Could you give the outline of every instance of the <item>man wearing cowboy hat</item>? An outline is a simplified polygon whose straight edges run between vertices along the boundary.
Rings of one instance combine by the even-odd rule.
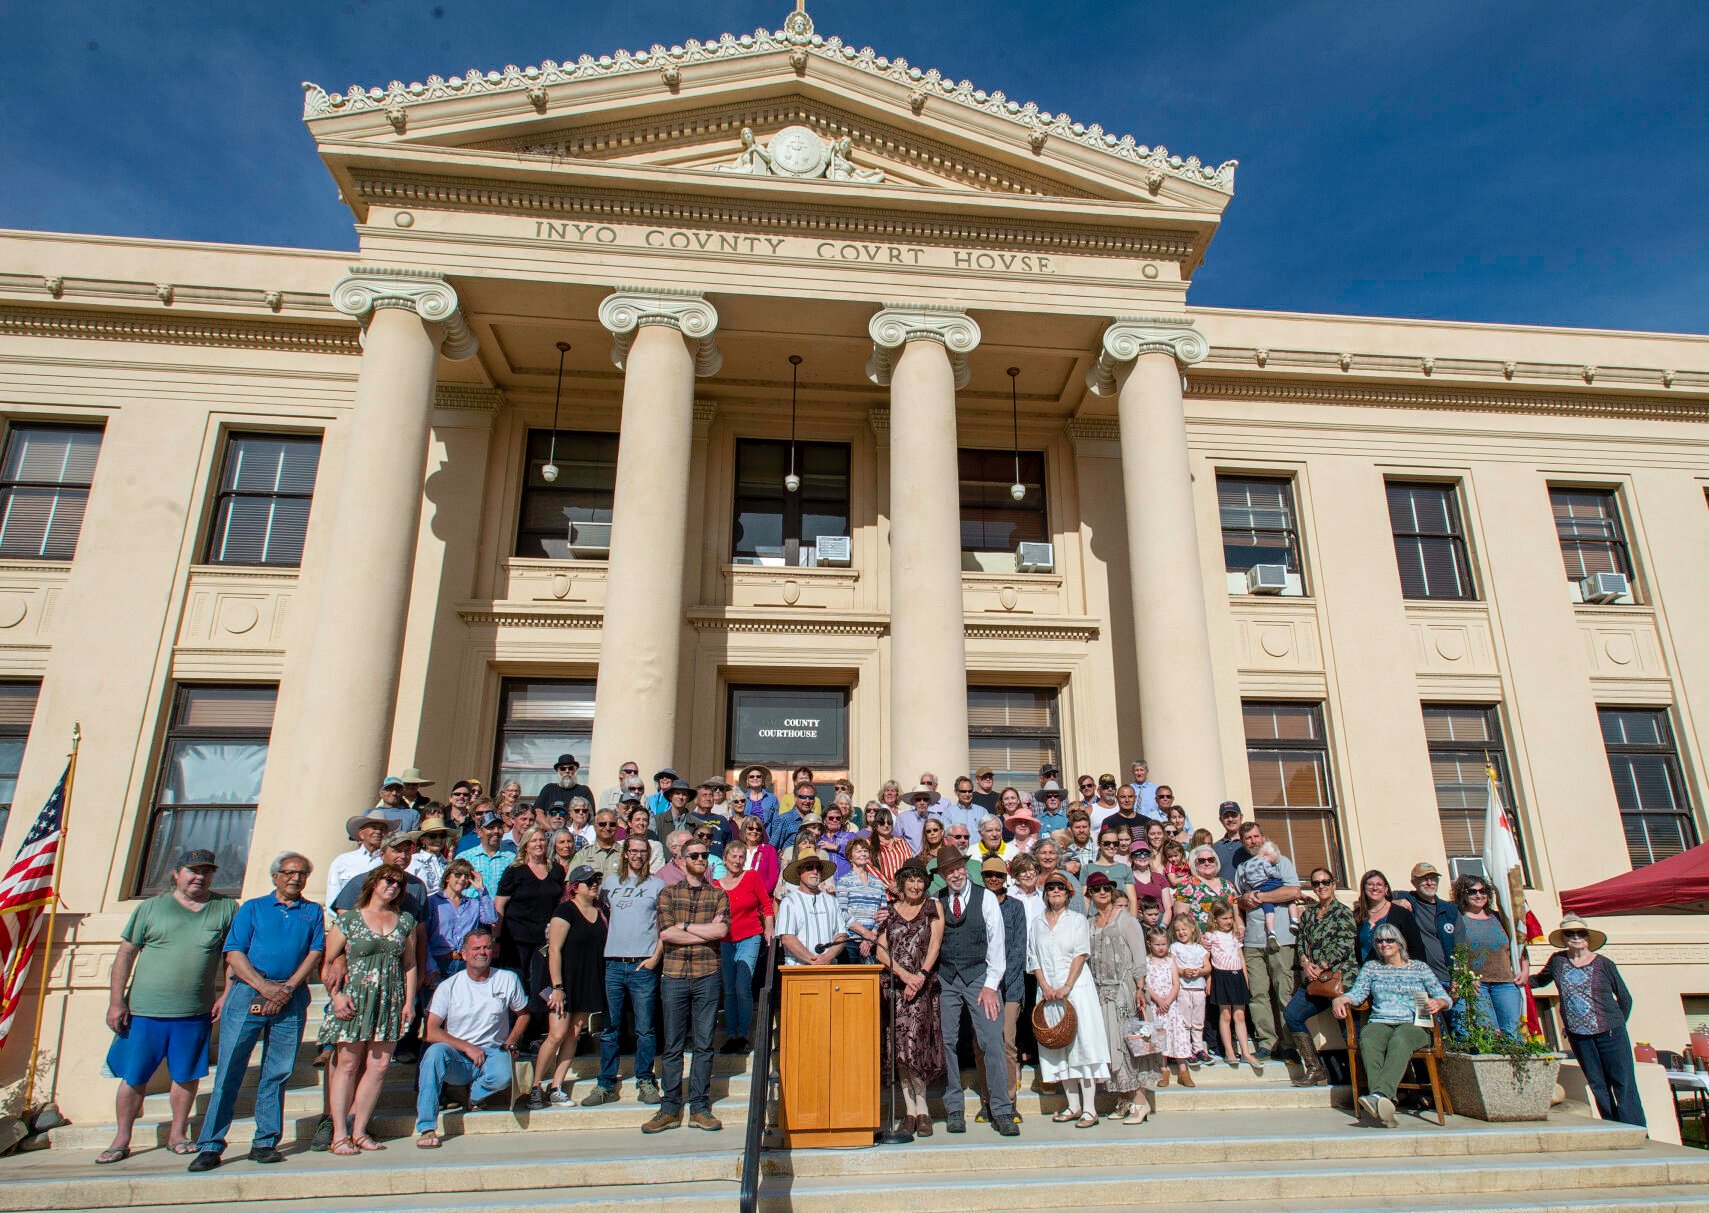
[[[646,804],[649,810],[656,816],[669,811],[670,805],[668,790],[681,779],[674,768],[664,767],[653,774],[656,790],[647,797]]]
[[[1040,807],[1038,821],[1040,835],[1045,836],[1068,828],[1068,816],[1064,806],[1065,791],[1055,779],[1047,780],[1034,796],[1035,803]]]
[[[936,853],[936,869],[947,885],[939,895],[945,926],[939,961],[941,1027],[944,1039],[946,1071],[944,1099],[947,1132],[965,1133],[965,1097],[960,1080],[958,1051],[961,1012],[968,1011],[980,1061],[995,1069],[1006,1065],[1002,1028],[1003,1000],[1000,992],[1008,965],[1004,917],[994,895],[969,881],[967,857],[954,847],[944,847]],[[991,1122],[998,1134],[1017,1136],[1013,1101],[1004,1082],[988,1093]]]
[[[376,806],[372,811],[387,820],[393,828],[400,830],[413,830],[420,821],[420,812],[405,801],[405,784],[400,776],[390,775],[385,778],[380,789]]]
[[[685,780],[678,779],[663,789],[667,805],[663,812],[654,811],[652,832],[661,839],[666,838],[671,832],[684,829],[696,795],[696,788]]]
[[[425,813],[431,802],[431,797],[422,790],[434,785],[435,781],[424,776],[418,767],[411,766],[403,770],[398,777],[403,785],[402,791],[404,804],[420,813]]]
[[[908,807],[897,810],[895,817],[895,833],[907,841],[917,855],[922,851],[924,823],[932,816],[932,807],[937,798],[936,788],[919,783],[902,798]]]
[[[835,898],[823,890],[823,878],[832,869],[829,860],[817,850],[805,850],[784,870],[783,879],[796,887],[786,892],[778,908],[775,931],[786,965],[835,965],[848,938]]]
[[[536,810],[548,812],[555,808],[566,809],[570,802],[578,796],[586,799],[590,806],[595,802],[591,789],[578,781],[579,761],[572,753],[559,754],[554,764],[555,780],[541,787],[535,799]]]
[[[329,905],[349,882],[357,879],[381,864],[381,843],[392,828],[391,820],[376,812],[355,815],[347,820],[347,835],[356,845],[353,850],[336,856],[328,866],[326,878],[326,900]]]

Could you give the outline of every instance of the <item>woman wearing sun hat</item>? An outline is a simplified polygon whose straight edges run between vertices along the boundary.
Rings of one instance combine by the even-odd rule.
[[[1608,936],[1571,914],[1547,937],[1550,945],[1558,949],[1530,979],[1533,987],[1555,984],[1560,996],[1559,1006],[1573,1055],[1579,1063],[1603,1119],[1645,1127],[1645,1116],[1637,1091],[1632,1049],[1625,1026],[1633,1005],[1632,998],[1614,962],[1598,954]]]

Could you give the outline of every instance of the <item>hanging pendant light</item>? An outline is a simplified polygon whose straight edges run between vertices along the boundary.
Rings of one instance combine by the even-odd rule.
[[[798,376],[799,367],[803,360],[799,354],[791,354],[788,359],[792,367],[791,424],[791,433],[789,453],[789,469],[784,480],[786,491],[793,493],[799,490],[801,481],[795,467]]]
[[[555,343],[560,355],[558,367],[551,435],[548,459],[541,469],[542,478],[548,483],[555,483],[559,474],[559,469],[555,462],[555,444],[561,398],[562,380],[565,357],[572,347],[570,343],[561,341]]]
[[[1012,425],[1014,462],[1014,482],[1010,487],[1010,492],[1013,499],[1018,502],[1025,498],[1026,488],[1021,479],[1018,443],[1018,407],[1017,382],[1020,371],[1018,367],[1009,367],[1006,372],[1011,380]]]

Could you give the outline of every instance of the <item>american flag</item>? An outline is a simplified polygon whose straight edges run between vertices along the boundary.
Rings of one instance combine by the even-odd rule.
[[[54,885],[55,861],[63,835],[65,795],[69,766],[24,840],[13,864],[0,881],[0,961],[5,976],[3,990],[0,994],[0,1046],[7,1042],[31,965],[43,918],[57,895]]]

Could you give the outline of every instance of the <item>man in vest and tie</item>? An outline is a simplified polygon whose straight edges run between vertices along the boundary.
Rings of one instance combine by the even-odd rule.
[[[967,1009],[980,1061],[992,1074],[1006,1073],[1000,988],[1006,968],[1005,931],[1002,913],[994,896],[969,880],[966,856],[954,847],[944,847],[936,853],[936,871],[947,887],[939,894],[945,925],[938,970],[941,987],[941,1017],[946,1063],[944,1100],[948,1133],[965,1133],[964,1094],[957,1051],[961,1013]],[[998,1082],[989,1093],[992,1128],[1005,1137],[1018,1135],[1013,1103],[1005,1083]]]

